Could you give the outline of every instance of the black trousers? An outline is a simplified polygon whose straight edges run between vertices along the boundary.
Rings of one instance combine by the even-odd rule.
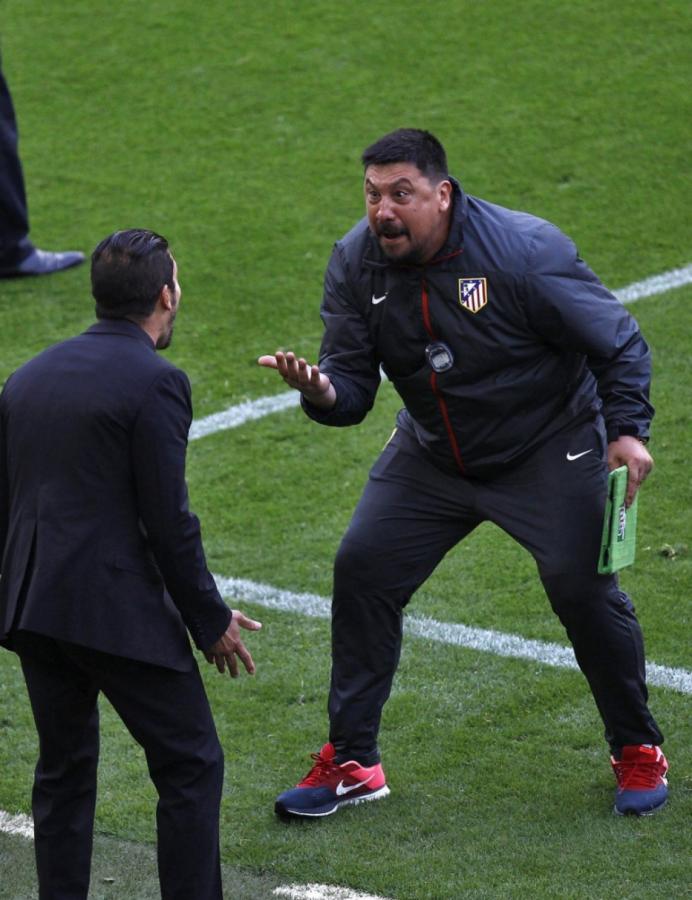
[[[12,646],[19,654],[39,738],[39,759],[36,767],[32,801],[40,900],[87,900],[89,885],[99,749],[98,693],[102,690],[136,741],[143,747],[152,781],[158,791],[157,822],[159,876],[163,900],[222,900],[219,845],[219,812],[223,778],[223,756],[207,699],[196,662],[190,671],[180,672],[123,658],[26,632],[16,632]]]
[[[23,260],[32,251],[32,245],[28,238],[29,226],[27,205],[22,167],[18,153],[18,136],[16,119],[9,89],[0,67],[0,265],[13,265]]]
[[[340,758],[354,758],[367,766],[379,761],[377,739],[382,709],[389,695],[400,655],[403,610],[415,590],[427,579],[446,553],[483,521],[492,521],[533,554],[545,590],[572,643],[579,666],[587,679],[605,726],[606,739],[614,751],[625,744],[662,743],[662,735],[648,709],[643,640],[631,601],[619,588],[617,577],[596,574],[607,487],[606,438],[601,418],[577,425],[551,439],[525,462],[492,480],[482,481],[446,474],[432,464],[411,435],[398,429],[376,462],[335,560],[332,617],[332,671],[329,701],[330,737]],[[567,454],[584,454],[569,461]]]

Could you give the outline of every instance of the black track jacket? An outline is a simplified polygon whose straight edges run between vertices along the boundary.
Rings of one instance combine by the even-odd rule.
[[[383,369],[406,405],[398,417],[399,426],[412,431],[440,468],[474,477],[489,477],[526,457],[558,430],[603,411],[609,441],[623,434],[646,437],[654,410],[649,401],[650,353],[635,320],[579,257],[573,242],[551,223],[528,214],[509,210],[463,193],[452,178],[455,205],[447,243],[433,260],[423,265],[396,265],[384,255],[365,218],[335,244],[326,273],[321,315],[326,328],[319,357],[320,369],[331,378],[338,396],[335,408],[326,413],[303,401],[305,412],[319,423],[341,426],[359,423],[372,406]],[[447,371],[435,373],[426,359],[425,347],[442,340],[452,352],[455,364]]]

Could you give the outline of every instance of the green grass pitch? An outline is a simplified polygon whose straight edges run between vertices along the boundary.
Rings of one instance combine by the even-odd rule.
[[[586,260],[612,289],[692,262],[689,228],[690,82],[688,39],[692,16],[687,0],[654,3],[547,0],[402,0],[397,4],[306,2],[75,0],[68,5],[6,0],[0,10],[0,45],[19,120],[33,237],[45,249],[90,249],[109,231],[134,225],[159,230],[170,239],[179,263],[184,300],[170,357],[191,375],[196,418],[284,389],[254,359],[281,346],[315,357],[322,328],[318,314],[322,275],[332,245],[362,214],[359,153],[386,130],[409,125],[433,130],[446,146],[452,171],[472,194],[549,218],[574,238]],[[307,771],[310,754],[326,739],[329,623],[245,604],[265,629],[249,639],[259,673],[234,682],[203,669],[228,761],[221,831],[227,897],[262,900],[279,884],[316,882],[344,886],[397,900],[683,897],[690,894],[692,750],[688,695],[653,687],[651,705],[664,731],[671,768],[670,805],[654,819],[622,820],[611,815],[613,780],[594,705],[580,674],[415,639],[407,640],[393,694],[385,712],[380,742],[393,795],[383,802],[347,809],[325,822],[286,826],[273,818],[273,798]],[[321,429],[293,409],[199,440],[189,446],[189,482],[213,572],[328,597],[334,551],[377,452],[389,435],[398,401],[385,384],[373,412],[358,429]],[[632,306],[655,355],[653,473],[641,495],[637,564],[622,575],[643,624],[650,660],[689,669],[692,491],[690,477],[692,287],[685,286]],[[485,526],[452,552],[411,603],[412,613],[566,644],[538,584],[532,561],[498,531]],[[142,754],[105,702],[92,900],[156,897],[153,802]],[[0,382],[30,355],[92,323],[88,270],[86,266],[45,280],[0,283]],[[0,656],[0,810],[27,815],[36,741],[17,660],[3,652]],[[0,899],[23,900],[37,896],[28,841],[0,833]]]

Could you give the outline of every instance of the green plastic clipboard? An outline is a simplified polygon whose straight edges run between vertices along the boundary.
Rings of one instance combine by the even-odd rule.
[[[598,567],[598,574],[611,574],[633,563],[635,558],[636,546],[637,509],[638,494],[629,508],[625,508],[625,498],[629,471],[625,465],[609,472],[608,489]]]

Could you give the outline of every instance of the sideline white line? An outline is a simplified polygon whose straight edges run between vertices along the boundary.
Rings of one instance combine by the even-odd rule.
[[[404,633],[442,643],[490,653],[498,656],[530,660],[554,667],[579,670],[572,649],[558,644],[524,638],[520,636],[458,624],[441,622],[424,616],[406,615],[404,621]],[[310,617],[326,619],[330,618],[331,600],[314,594],[289,592],[276,587],[247,580],[214,575],[219,591],[226,599],[249,602],[274,610],[298,613]],[[648,685],[664,687],[684,694],[692,694],[692,671],[646,662]]]
[[[31,817],[22,814],[12,815],[4,811],[0,810],[0,831],[9,834],[19,835],[28,839],[33,840],[34,834],[33,821]]]
[[[404,629],[407,634],[446,644],[512,658],[524,659],[554,667],[578,670],[572,648],[552,643],[523,638],[515,635],[451,623],[446,623],[422,616],[405,616]],[[226,599],[243,601],[284,612],[292,612],[315,618],[330,619],[331,600],[314,594],[289,592],[272,586],[241,579],[214,575],[219,590]],[[313,884],[275,888],[273,895],[287,897],[291,900],[388,900],[346,889]],[[646,662],[648,685],[667,688],[683,694],[692,694],[692,671],[676,668]],[[13,815],[0,810],[0,831],[33,839],[33,823],[30,817],[21,814]]]
[[[635,302],[640,299],[660,294],[692,282],[692,264],[668,271],[651,277],[614,291],[614,295],[624,304]]]
[[[193,422],[190,429],[189,439],[194,440],[219,431],[238,427],[246,422],[261,418],[269,414],[281,411],[299,405],[300,395],[295,389],[279,394],[260,398],[256,400],[248,400],[219,412]]]
[[[279,412],[299,405],[299,393],[292,390],[283,393],[246,401],[193,422],[189,434],[189,439],[194,440],[220,431],[238,427],[246,422],[258,419],[275,412]],[[643,298],[656,295],[692,282],[692,264],[684,267],[675,269],[656,275],[614,291],[615,296],[624,304],[631,303]]]
[[[310,883],[303,885],[292,885],[276,887],[273,891],[273,896],[289,898],[289,900],[388,900],[386,898],[346,888]]]

